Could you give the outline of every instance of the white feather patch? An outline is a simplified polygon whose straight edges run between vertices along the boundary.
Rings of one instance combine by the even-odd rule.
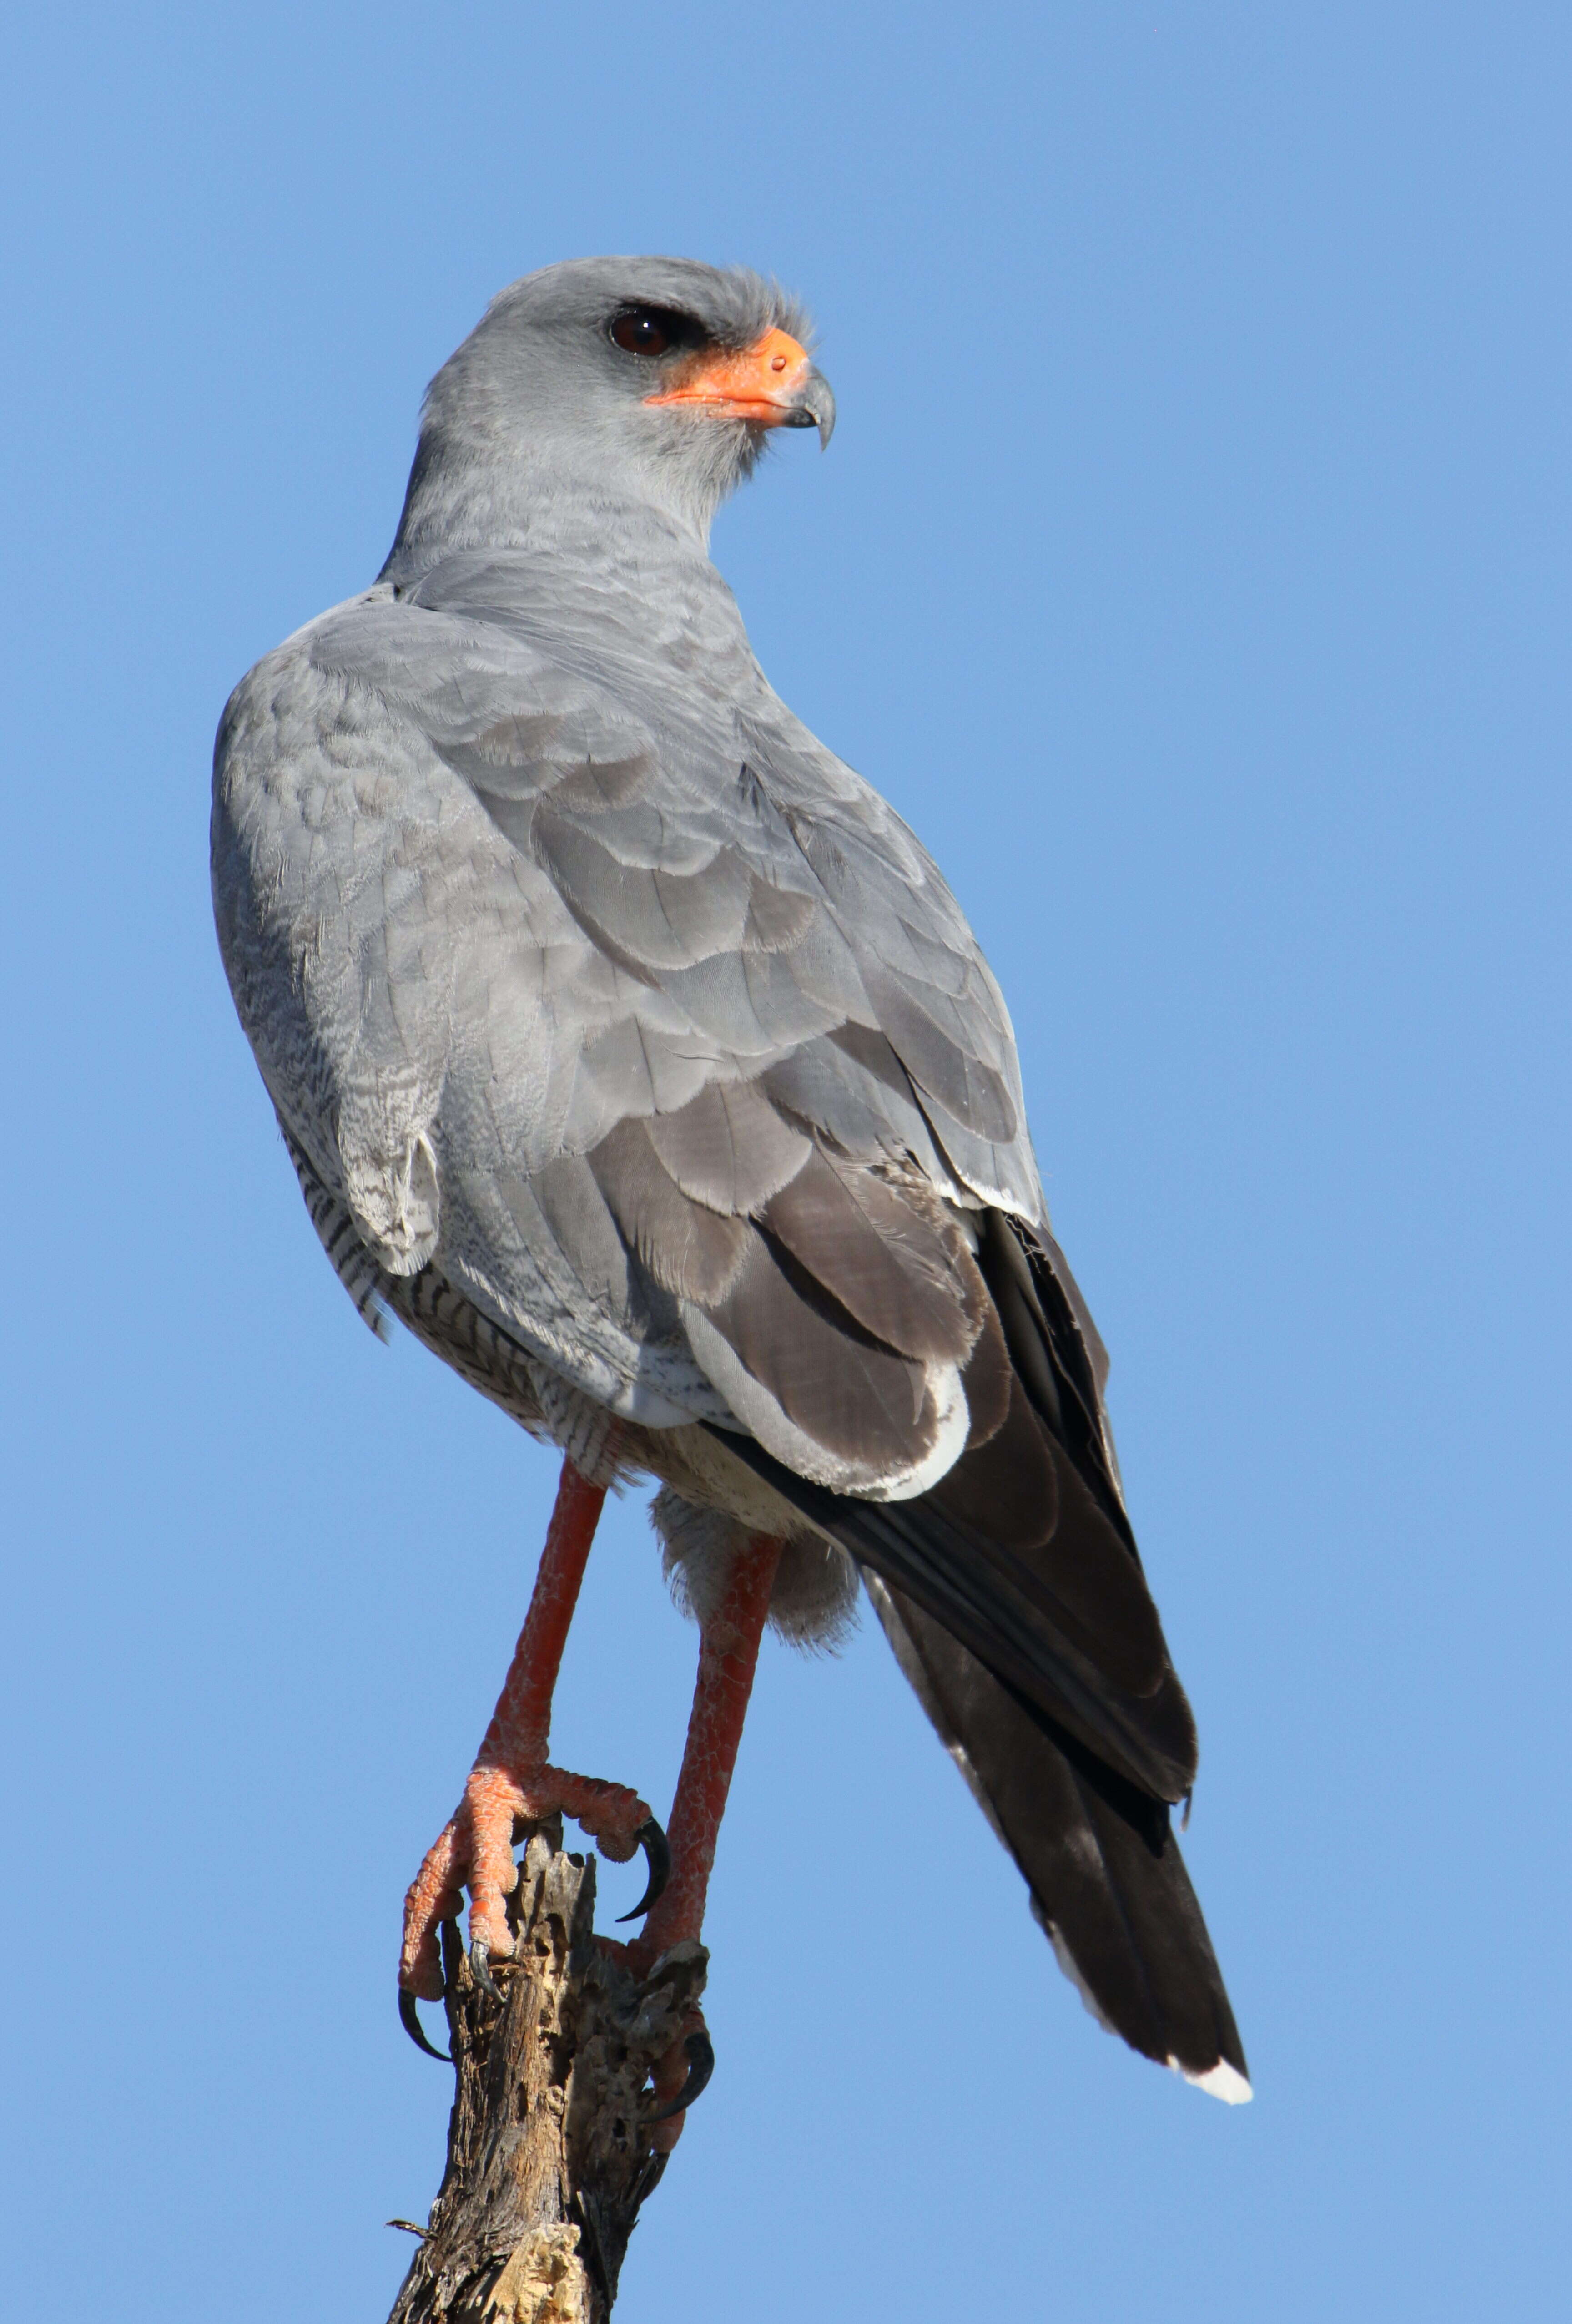
[[[885,1482],[863,1488],[863,1497],[875,1501],[891,1502],[915,1498],[940,1481],[961,1455],[970,1432],[970,1417],[960,1371],[952,1365],[925,1367],[925,1385],[938,1409],[938,1425],[933,1445],[925,1457],[914,1468]]]
[[[740,1423],[775,1458],[804,1478],[843,1494],[880,1500],[904,1499],[924,1490],[949,1471],[964,1445],[969,1427],[968,1409],[958,1368],[949,1365],[925,1368],[925,1384],[938,1409],[935,1440],[914,1464],[883,1472],[837,1454],[816,1441],[788,1416],[774,1396],[749,1373],[732,1347],[699,1307],[684,1302],[682,1318],[692,1351]]]
[[[395,1277],[412,1276],[428,1262],[437,1246],[440,1210],[437,1162],[429,1139],[422,1130],[400,1150],[363,1141],[353,1133],[347,1108],[341,1118],[338,1139],[345,1200],[363,1240],[383,1268]]]

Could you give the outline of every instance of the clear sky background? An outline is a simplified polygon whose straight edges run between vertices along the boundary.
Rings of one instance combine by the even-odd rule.
[[[836,1663],[768,1647],[724,1836],[708,1932],[719,2069],[630,2251],[619,2314],[639,2321],[1053,2319],[1053,2324],[1566,2315],[1569,20],[1564,5],[74,6],[25,12],[6,36],[5,204],[5,2303],[16,2314],[225,2324],[380,2319],[441,2169],[449,2079],[400,2032],[393,1975],[400,1900],[455,1800],[527,1602],[554,1466],[408,1341],[379,1351],[330,1277],[304,1213],[221,977],[207,895],[210,737],[228,689],[262,652],[373,576],[391,539],[429,376],[502,282],[545,262],[600,251],[668,250],[775,271],[807,298],[841,423],[830,456],[793,438],[719,524],[716,549],[772,680],[917,826],[968,908],[1010,999],[1054,1217],[1114,1353],[1112,1401],[1137,1531],[1202,1728],[1188,1853],[1256,2076],[1227,2111],[1108,2038],[1054,1969],[1019,1888],[870,1622]],[[669,1799],[696,1645],[666,1600],[639,1496],[607,1521],[567,1660],[556,1738],[560,1757]]]

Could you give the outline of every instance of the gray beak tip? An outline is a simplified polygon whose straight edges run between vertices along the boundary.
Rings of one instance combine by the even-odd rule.
[[[818,429],[822,451],[827,449],[836,424],[836,403],[832,390],[823,375],[815,370],[812,377],[807,406]]]

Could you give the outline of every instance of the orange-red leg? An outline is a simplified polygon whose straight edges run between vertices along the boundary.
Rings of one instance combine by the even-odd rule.
[[[702,1633],[698,1675],[684,1757],[667,1831],[673,1865],[667,1886],[646,1921],[644,1932],[629,1950],[634,1967],[645,1970],[675,1944],[700,1937],[718,1840],[755,1675],[758,1656],[781,1548],[778,1538],[755,1535],[739,1554],[719,1605]],[[664,2104],[677,2096],[697,2062],[696,2038],[708,2052],[702,2015],[695,2010],[655,2077],[656,2097]],[[651,2136],[656,2151],[668,2151],[682,2132],[681,2113],[657,2124]]]
[[[399,1985],[407,1992],[435,2000],[444,1990],[437,1932],[441,1923],[458,1914],[464,1885],[470,1888],[470,1943],[503,1958],[512,1950],[504,1902],[518,1881],[512,1849],[516,1824],[561,1812],[571,1815],[594,1838],[602,1853],[618,1861],[632,1856],[652,1819],[646,1803],[626,1787],[577,1775],[546,1763],[553,1693],[605,1492],[565,1461],[529,1609],[501,1694],[456,1812],[427,1854],[406,1899]]]

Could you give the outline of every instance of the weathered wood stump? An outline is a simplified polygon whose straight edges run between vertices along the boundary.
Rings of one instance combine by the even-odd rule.
[[[445,2175],[423,2237],[389,2324],[603,2324],[611,2309],[630,2232],[666,2161],[652,2145],[650,2075],[683,2033],[685,2015],[703,1990],[708,1955],[701,1944],[677,1945],[641,1980],[593,1937],[595,1859],[563,1852],[560,1825],[546,1826],[530,1838],[509,1913],[519,1941],[514,1959],[492,1963],[501,2004],[474,1982],[455,1927],[443,1930],[450,2042],[457,2075]]]

